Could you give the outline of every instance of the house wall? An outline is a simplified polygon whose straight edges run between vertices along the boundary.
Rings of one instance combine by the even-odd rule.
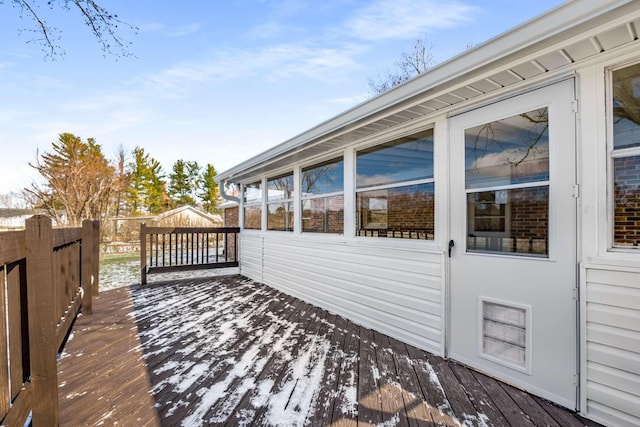
[[[611,426],[640,426],[640,254],[638,249],[611,248],[614,235],[623,231],[614,226],[613,217],[626,214],[612,207],[612,168],[614,160],[609,158],[608,143],[610,131],[607,120],[607,91],[606,78],[608,69],[639,62],[640,56],[636,46],[617,50],[579,68],[580,122],[578,146],[580,157],[580,214],[581,230],[579,246],[581,251],[580,288],[581,384],[581,412],[589,418]],[[637,219],[628,218],[625,234],[633,236],[638,226]],[[630,179],[637,179],[638,170],[628,169]]]

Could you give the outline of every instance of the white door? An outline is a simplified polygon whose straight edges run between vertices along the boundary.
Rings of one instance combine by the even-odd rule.
[[[573,109],[573,81],[565,81],[450,118],[451,229],[449,346],[448,356],[569,408],[576,408],[577,336],[576,303],[574,293],[577,283],[576,272],[575,123]]]

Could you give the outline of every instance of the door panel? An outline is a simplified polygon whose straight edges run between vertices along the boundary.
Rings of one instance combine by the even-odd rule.
[[[450,330],[448,352],[451,357],[570,408],[575,408],[577,359],[576,312],[574,293],[576,282],[576,201],[573,195],[575,180],[575,130],[572,103],[574,97],[572,80],[560,83],[484,107],[452,118],[450,123],[451,223],[451,239],[455,242],[450,261]]]

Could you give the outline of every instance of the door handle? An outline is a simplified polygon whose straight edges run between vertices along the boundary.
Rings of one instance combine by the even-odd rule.
[[[451,257],[452,248],[455,246],[454,240],[450,240],[448,246],[448,255],[450,259]]]

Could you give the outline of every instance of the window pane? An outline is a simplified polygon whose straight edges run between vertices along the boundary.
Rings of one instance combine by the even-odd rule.
[[[287,202],[283,203],[268,204],[267,221],[267,230],[293,231],[293,224],[294,206],[293,202]]]
[[[289,173],[289,174],[274,178],[268,179],[267,184],[268,192],[267,199],[269,202],[273,201],[291,199],[293,192],[293,173]]]
[[[614,241],[614,245],[626,247],[631,246],[636,247],[640,246],[640,156],[630,156],[632,157],[614,158],[614,194],[615,200]]]
[[[640,146],[640,63],[632,66],[619,70],[613,72],[613,116],[614,148],[617,149],[635,147]]]
[[[243,198],[244,202],[253,203],[259,203],[262,199],[262,185],[260,181],[253,183],[244,185],[243,194]]]
[[[549,180],[549,150],[548,127],[548,113],[547,108],[542,108],[465,130],[465,143],[466,185],[467,189],[490,187]]]
[[[342,234],[344,221],[344,198],[341,194],[336,196],[325,197],[303,200],[302,205],[302,227],[304,232],[310,232],[333,233]]]
[[[549,186],[544,186],[517,189],[468,193],[467,198],[469,216],[468,220],[467,251],[495,252],[516,254],[539,255],[544,256],[548,255],[548,204]]]
[[[386,189],[360,192],[356,193],[357,213],[357,235],[361,236],[406,238],[417,239],[427,239],[432,240],[434,236],[434,183],[429,183]]]
[[[245,229],[261,229],[261,206],[245,206],[244,209],[244,225],[243,223]]]
[[[341,159],[337,159],[302,170],[302,197],[306,197],[321,194],[343,191],[344,185],[344,161]]]
[[[363,188],[409,181],[433,178],[433,129],[424,132],[370,148],[357,153],[357,171],[356,184],[357,188]]]

